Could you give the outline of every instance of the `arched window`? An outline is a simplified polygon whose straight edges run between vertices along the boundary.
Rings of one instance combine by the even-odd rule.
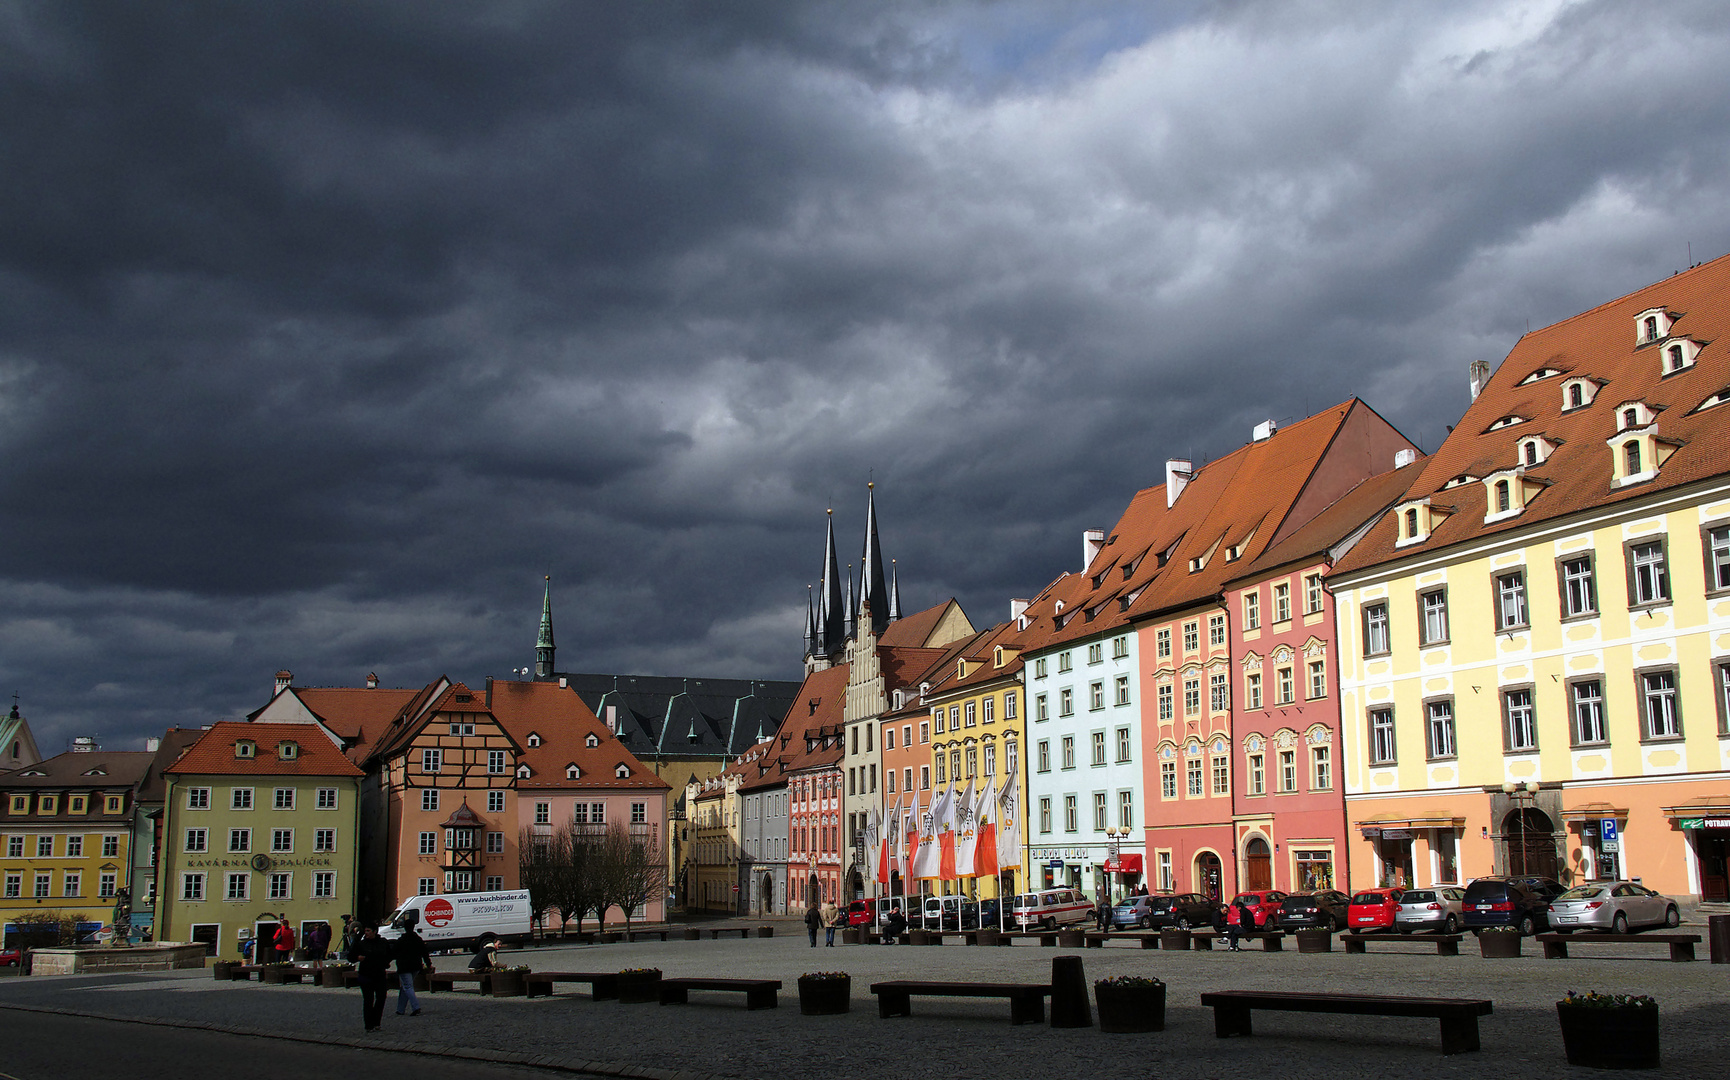
[[[1536,441],[1529,441],[1524,444],[1525,455],[1524,453],[1526,465],[1534,465],[1538,464],[1538,453]]]
[[[1644,321],[1645,338],[1649,341],[1656,340],[1658,336],[1658,321],[1656,316],[1648,316]]]
[[[1623,410],[1623,423],[1625,428],[1632,428],[1638,425],[1638,410],[1631,408]]]
[[[1679,371],[1684,367],[1685,361],[1684,348],[1679,344],[1674,344],[1668,348],[1669,366],[1669,371]]]
[[[1575,383],[1568,386],[1569,408],[1577,408],[1583,405],[1584,401],[1583,389],[1580,383]]]
[[[1636,475],[1642,471],[1640,443],[1636,440],[1630,440],[1624,444],[1625,466],[1626,475]]]
[[[1501,480],[1496,483],[1495,488],[1496,512],[1507,512],[1510,508],[1510,486],[1508,480]]]
[[[1406,530],[1408,539],[1415,539],[1418,534],[1418,512],[1415,508],[1406,510]]]

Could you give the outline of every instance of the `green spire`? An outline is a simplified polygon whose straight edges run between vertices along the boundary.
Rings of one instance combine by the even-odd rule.
[[[550,574],[546,578],[546,588],[536,649],[536,678],[551,678],[553,674],[555,650],[550,595]]]

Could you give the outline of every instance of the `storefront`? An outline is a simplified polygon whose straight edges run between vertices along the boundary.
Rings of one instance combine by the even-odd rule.
[[[1408,887],[1461,883],[1460,844],[1465,818],[1442,809],[1363,820],[1355,825],[1369,845],[1373,863],[1372,886],[1377,887]],[[1353,884],[1354,888],[1366,887],[1361,875]]]
[[[1298,848],[1293,850],[1294,874],[1294,890],[1308,892],[1335,888],[1333,849]]]
[[[1730,809],[1718,816],[1680,817],[1674,819],[1677,827],[1684,831],[1692,848],[1698,870],[1699,895],[1703,902],[1730,902]]]
[[[1143,856],[1139,853],[1125,853],[1115,856],[1108,856],[1103,866],[1103,872],[1107,876],[1112,898],[1116,900],[1139,891],[1143,871]]]
[[[1622,854],[1623,835],[1628,823],[1629,809],[1606,803],[1590,803],[1565,810],[1562,815],[1568,831],[1569,867],[1575,880],[1596,881],[1622,880],[1629,876]]]

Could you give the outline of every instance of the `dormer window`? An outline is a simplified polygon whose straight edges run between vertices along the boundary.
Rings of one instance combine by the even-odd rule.
[[[235,745],[235,755],[237,759],[242,759],[249,760],[255,758],[256,744],[250,740],[238,740]]]
[[[1449,479],[1443,486],[1443,490],[1445,490],[1476,481],[1478,478],[1468,473],[1461,473]]]
[[[1522,441],[1520,445],[1520,462],[1526,466],[1535,466],[1544,462],[1554,452],[1555,444],[1540,436],[1535,436]]]
[[[532,732],[527,736],[526,743],[529,748],[536,748],[542,745],[542,737],[537,733]]]
[[[1637,326],[1637,344],[1644,344],[1658,341],[1669,335],[1675,319],[1673,314],[1661,307],[1647,310],[1636,316]]]
[[[1499,513],[1508,511],[1511,505],[1510,482],[1504,479],[1496,482],[1494,486],[1495,490],[1495,510]]]
[[[993,665],[994,669],[1001,668],[1004,663],[1004,651],[1002,646],[995,646],[993,652]]]
[[[1536,494],[1542,490],[1542,485],[1524,477],[1525,467],[1522,463],[1514,468],[1490,474],[1485,480],[1487,506],[1484,522],[1488,524],[1516,516],[1522,512]]]
[[[1563,412],[1585,407],[1591,404],[1599,385],[1591,379],[1583,378],[1569,379],[1562,384],[1563,398]]]
[[[1669,343],[1665,346],[1663,352],[1662,374],[1666,376],[1692,368],[1700,348],[1700,344],[1686,338]]]
[[[1639,426],[1638,410],[1631,408],[1622,410],[1622,428],[1631,428]]]
[[[1562,373],[1559,369],[1548,367],[1542,367],[1522,379],[1517,385],[1524,386]]]
[[[1656,413],[1642,402],[1624,402],[1618,409],[1619,431],[1626,431],[1647,426],[1655,421]]]
[[[1641,446],[1639,440],[1629,440],[1623,444],[1622,450],[1624,461],[1624,474],[1638,474],[1642,472],[1642,459]]]
[[[1677,447],[1675,443],[1660,439],[1652,417],[1641,414],[1647,411],[1644,406],[1636,405],[1631,408],[1623,408],[1622,417],[1626,421],[1628,412],[1634,412],[1636,420],[1645,421],[1644,426],[1625,428],[1606,442],[1611,452],[1614,485],[1619,487],[1650,480],[1656,477],[1660,468]]]
[[[585,737],[585,746],[591,748],[598,747],[600,741],[597,735],[592,732]]]
[[[523,764],[518,767],[516,774],[518,779],[529,779],[532,775],[532,770],[527,764]]]
[[[578,780],[582,774],[580,769],[576,764],[573,763],[566,765],[565,774],[567,780]]]
[[[905,703],[905,691],[898,689],[893,692],[892,697],[892,708],[897,711],[903,708]]]
[[[1730,402],[1730,387],[1726,387],[1707,398],[1692,410],[1689,415],[1696,413]]]
[[[1498,430],[1516,425],[1525,422],[1526,418],[1515,414],[1511,414],[1502,417],[1494,421],[1486,428],[1486,432]]]
[[[1396,548],[1423,542],[1428,539],[1441,518],[1452,512],[1452,508],[1433,506],[1427,498],[1399,506],[1396,511],[1396,517],[1399,527],[1399,534],[1396,540]]]
[[[616,766],[615,773],[616,778],[621,779],[627,779],[630,775],[630,769],[626,764],[621,763]]]
[[[277,751],[280,760],[289,761],[296,760],[298,756],[298,744],[291,741],[285,741],[278,744]]]

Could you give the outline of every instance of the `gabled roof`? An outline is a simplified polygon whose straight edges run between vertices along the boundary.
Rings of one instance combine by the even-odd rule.
[[[576,692],[596,717],[616,720],[619,739],[638,756],[729,760],[748,749],[759,737],[774,733],[800,685],[792,681],[697,678],[593,674],[560,674],[570,688]]]
[[[878,638],[878,647],[899,648],[907,647],[922,648],[936,647],[944,643],[931,640],[948,614],[953,610],[965,621],[965,616],[956,600],[950,599],[889,624]]]
[[[228,775],[357,777],[363,774],[342,752],[338,739],[320,724],[233,722],[216,723],[188,748],[164,771],[169,775]],[[246,758],[236,757],[236,745],[243,740],[253,742],[257,752]],[[295,756],[286,760],[279,757],[277,750],[280,743],[294,743],[296,748]]]
[[[364,762],[372,756],[377,742],[397,727],[417,717],[450,686],[448,678],[442,677],[419,689],[287,687],[277,692],[269,703],[247,716],[251,722],[320,722],[341,738],[351,761]]]
[[[1217,600],[1226,582],[1240,576],[1276,543],[1285,539],[1367,478],[1391,469],[1396,451],[1416,448],[1364,403],[1354,398],[1249,444],[1196,470],[1172,504],[1164,485],[1139,491],[1082,574],[1065,574],[1046,588],[1027,608],[1028,629],[1020,637],[1025,649],[1039,650],[1090,637]],[[1145,553],[1125,558],[1124,551]]]
[[[493,716],[521,748],[517,764],[530,766],[531,777],[518,779],[519,791],[618,789],[665,790],[670,787],[614,736],[573,690],[553,682],[489,680],[487,695]],[[569,764],[576,764],[581,775],[573,781],[565,776]],[[616,767],[622,762],[631,770],[626,778],[616,777]],[[529,733],[541,735],[539,747],[529,745]],[[587,746],[590,735],[596,738],[598,746]]]
[[[1006,659],[1002,667],[993,666],[997,647],[1016,650],[1020,632],[1014,622],[1003,622],[979,632],[947,649],[943,656],[918,678],[918,683],[928,683],[927,696],[953,695],[1002,679],[1014,679],[1023,667],[1018,652]],[[964,678],[960,676],[960,662],[964,659],[974,666]]]
[[[452,683],[442,678],[432,686],[443,685],[444,690],[422,707],[419,703],[426,698],[420,697],[395,718],[374,744],[368,758],[384,758],[405,751],[435,717],[442,714],[469,715],[479,720],[491,716],[485,695],[474,691],[462,682]],[[500,725],[516,750],[521,751],[521,743]]]
[[[165,771],[175,763],[184,752],[206,733],[206,728],[170,728],[163,735],[139,790],[139,801],[147,803],[161,803],[166,797]]]
[[[812,673],[807,676],[765,756],[745,766],[740,790],[753,790],[785,783],[788,774],[797,770],[838,764],[844,749],[841,740],[850,665],[843,663]]]
[[[143,779],[154,755],[150,752],[93,750],[86,752],[66,752],[0,775],[0,789],[108,789],[136,787]]]
[[[1408,487],[1420,474],[1424,458],[1418,458],[1412,464],[1368,478],[1300,528],[1296,529],[1267,551],[1229,584],[1251,580],[1293,563],[1314,562],[1385,512],[1403,498]]]
[[[1694,411],[1730,386],[1730,255],[1678,274],[1556,324],[1523,335],[1409,488],[1408,499],[1431,498],[1454,508],[1423,541],[1396,548],[1397,523],[1390,518],[1378,524],[1335,569],[1335,576],[1589,511],[1648,498],[1655,493],[1724,475],[1730,468],[1730,404]],[[1618,406],[1638,400],[1657,410],[1657,438],[1676,448],[1650,481],[1613,487],[1611,438],[1619,431]],[[1468,482],[1447,489],[1448,480],[1465,473],[1478,479],[1520,465],[1519,443],[1537,434],[1556,447],[1544,462],[1526,468],[1525,477],[1543,486],[1518,514],[1486,524],[1489,494],[1484,483]],[[1658,307],[1675,317],[1668,335],[1654,343],[1636,341],[1636,317]],[[1564,411],[1563,385],[1573,378],[1587,378],[1600,385],[1595,398],[1586,406]],[[1701,346],[1691,367],[1666,376],[1662,367],[1665,348],[1680,341]],[[1497,420],[1516,414],[1525,422],[1492,428]],[[1532,379],[1549,368],[1557,374]]]

